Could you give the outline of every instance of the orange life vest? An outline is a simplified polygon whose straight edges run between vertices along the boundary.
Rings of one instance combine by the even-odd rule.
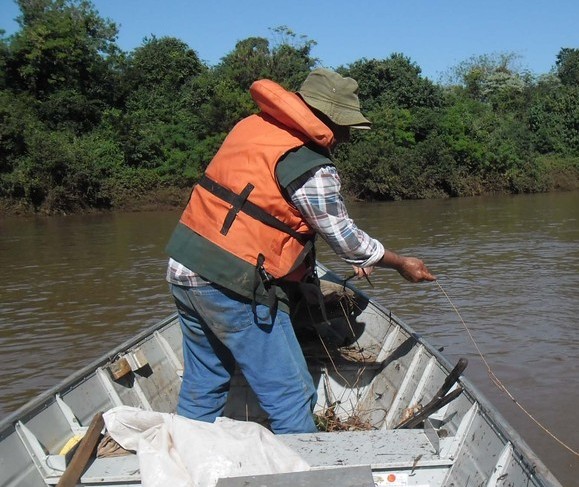
[[[297,209],[284,198],[275,174],[276,165],[287,152],[311,142],[326,148],[334,144],[333,132],[316,117],[298,95],[291,93],[271,80],[259,80],[251,86],[250,93],[262,111],[244,119],[234,127],[207,168],[203,179],[193,190],[190,200],[181,217],[180,224],[227,252],[253,266],[259,265],[258,256],[263,255],[263,269],[274,278],[299,278],[301,261],[309,247],[307,242],[313,238],[313,231]],[[258,218],[264,214],[269,218]]]

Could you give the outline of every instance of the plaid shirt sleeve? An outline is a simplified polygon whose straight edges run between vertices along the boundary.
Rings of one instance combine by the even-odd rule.
[[[300,178],[289,185],[287,189],[293,203],[312,227],[328,244],[336,254],[349,263],[361,267],[367,267],[376,264],[382,257],[384,253],[383,245],[358,228],[348,214],[340,192],[341,186],[341,181],[335,166],[328,165],[320,167],[305,182]]]

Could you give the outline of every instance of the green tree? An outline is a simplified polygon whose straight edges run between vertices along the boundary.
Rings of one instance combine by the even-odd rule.
[[[2,43],[3,85],[16,93],[26,93],[35,99],[34,107],[39,117],[51,130],[71,130],[78,134],[87,132],[98,125],[103,110],[115,99],[118,77],[117,66],[122,56],[115,43],[117,29],[114,23],[100,18],[90,2],[82,0],[18,0],[21,14],[17,19],[21,29]]]
[[[339,68],[341,74],[352,77],[358,81],[362,108],[374,125],[369,133],[353,134],[350,149],[342,149],[337,155],[345,176],[344,181],[347,189],[360,198],[387,199],[420,198],[433,193],[432,187],[423,177],[424,169],[430,162],[412,157],[422,140],[428,138],[437,125],[436,109],[444,104],[444,92],[429,80],[420,76],[421,69],[401,54],[394,54],[387,60],[371,60],[363,59],[348,66]]]
[[[496,53],[471,57],[455,66],[446,77],[446,84],[463,87],[471,98],[482,101],[499,102],[501,98],[506,101],[509,97],[517,97],[531,81],[531,77],[519,65],[520,55],[513,53]]]
[[[0,177],[4,177],[13,171],[18,164],[18,160],[26,154],[27,150],[27,146],[26,141],[28,132],[42,129],[42,125],[38,120],[34,110],[34,101],[28,94],[15,94],[8,90],[0,90]]]
[[[0,90],[5,89],[6,87],[6,64],[8,59],[9,53],[9,45],[8,41],[5,37],[5,30],[0,29]]]
[[[167,94],[174,93],[182,87],[192,78],[204,72],[207,68],[200,60],[196,52],[181,40],[173,37],[166,37],[158,38],[153,36],[144,40],[143,44],[137,48],[128,56],[125,76],[124,80],[127,90],[131,92],[138,90],[148,91],[153,90],[163,92]]]
[[[290,90],[297,90],[317,60],[311,56],[311,50],[315,43],[303,36],[297,40],[297,35],[284,26],[272,30],[276,38],[271,42],[267,38],[251,37],[237,43],[235,49],[222,58],[221,62],[206,75],[198,78],[191,86],[195,105],[204,123],[200,130],[204,137],[209,137],[210,147],[214,148],[216,143],[224,138],[225,134],[242,118],[258,110],[249,93],[250,84],[259,79],[272,79]]]
[[[579,156],[579,85],[563,85],[551,79],[546,79],[541,83],[534,93],[532,104],[529,110],[529,125],[536,150],[542,154],[558,154],[570,156]]]
[[[454,103],[448,106],[443,112],[438,130],[457,164],[472,173],[480,174],[485,165],[485,143],[491,128],[492,120],[492,113],[488,106],[478,101],[466,98],[457,98]]]
[[[359,95],[363,109],[367,111],[386,106],[393,106],[402,108],[431,107],[441,106],[443,102],[443,95],[442,90],[427,79],[420,75],[421,69],[408,58],[400,54],[392,54],[389,59],[379,60],[362,59],[353,63],[346,67],[337,68],[342,75],[349,76],[357,80],[360,87]]]
[[[188,106],[187,102],[192,81],[207,72],[207,68],[199,59],[197,53],[180,40],[171,37],[155,38],[147,39],[127,57],[123,88],[126,94],[123,110],[112,110],[107,113],[106,124],[122,146],[126,162],[131,167],[151,170],[155,170],[161,179],[175,181],[180,178],[191,160],[192,149],[197,140],[195,128],[198,124],[198,118],[194,111],[194,107]]]
[[[292,30],[285,26],[281,26],[270,30],[275,37],[271,53],[271,66],[268,75],[274,80],[282,84],[288,89],[296,92],[307,75],[320,61],[316,58],[312,57],[311,51],[317,43],[303,35],[298,37]]]
[[[115,44],[117,29],[112,21],[101,18],[89,0],[18,0],[20,30],[7,38],[0,30],[0,198],[24,202],[39,211],[67,212],[86,207],[113,208],[155,192],[187,187],[197,180],[236,121],[258,110],[248,91],[254,80],[268,77],[294,92],[319,61],[311,55],[316,43],[282,26],[271,30],[271,38],[251,37],[239,42],[215,67],[207,67],[190,47],[175,37],[151,37],[131,53],[121,52]],[[398,52],[383,60],[363,58],[337,70],[359,81],[362,109],[374,123],[372,131],[353,131],[351,144],[338,147],[334,158],[340,167],[345,190],[360,199],[395,199],[474,195],[487,191],[536,192],[557,186],[574,187],[566,181],[577,177],[579,154],[579,54],[577,49],[564,48],[558,53],[554,72],[536,79],[516,65],[515,54],[486,55],[469,59],[455,67],[447,85],[437,85],[422,76],[420,67]]]
[[[26,130],[26,154],[19,158],[11,174],[2,175],[0,181],[3,195],[22,200],[38,211],[50,213],[66,213],[88,207],[109,207],[113,196],[105,188],[122,173],[122,155],[118,147],[109,140],[104,140],[97,135],[77,137],[65,132],[47,131],[37,126],[37,130]]]
[[[556,62],[556,72],[563,85],[572,86],[579,86],[579,49],[575,48],[562,48],[557,55]]]
[[[52,93],[61,89],[73,89],[84,95],[98,90],[101,82],[105,83],[108,66],[106,56],[117,55],[118,49],[115,43],[117,28],[113,22],[101,18],[89,1],[83,0],[17,0],[22,14],[17,20],[21,29],[11,37],[8,59],[6,63],[7,82],[12,89],[26,91],[32,94],[39,99],[44,99]]]
[[[311,56],[311,50],[316,43],[304,36],[299,37],[284,25],[271,30],[276,38],[273,44],[267,39],[259,37],[251,37],[237,43],[234,50],[227,54],[216,67],[215,76],[221,78],[226,77],[243,91],[247,91],[255,80],[265,78],[274,80],[291,90],[297,90],[311,69],[317,64],[317,60]]]
[[[235,49],[222,58],[221,62],[216,66],[215,73],[216,77],[223,77],[229,79],[241,90],[246,91],[256,79],[268,77],[271,54],[270,56],[269,42],[267,39],[259,37],[251,37],[240,41],[236,44]]]

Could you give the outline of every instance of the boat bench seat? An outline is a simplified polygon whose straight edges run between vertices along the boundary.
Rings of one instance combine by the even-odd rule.
[[[312,434],[292,434],[276,436],[285,444],[300,455],[313,468],[321,468],[335,466],[346,466],[369,465],[376,469],[405,468],[451,465],[453,459],[440,457],[423,430],[402,429],[400,430],[387,430],[322,433]],[[92,463],[82,477],[82,482],[89,485],[110,482],[133,482],[140,479],[138,455],[131,454],[126,456],[107,458],[99,458]]]
[[[329,433],[282,435],[278,436],[285,444],[300,455],[313,468],[335,466],[371,465],[374,469],[407,468],[430,466],[442,466],[452,464],[452,459],[441,457],[427,437],[423,430],[413,429],[399,429],[401,430],[343,431]]]
[[[82,485],[92,485],[116,483],[140,483],[140,470],[138,456],[132,453],[123,456],[104,458],[97,458],[91,463],[81,478]]]
[[[304,472],[298,472],[250,476],[227,478],[220,478],[215,487],[297,487],[344,486],[367,487],[375,487],[375,483],[373,477],[372,472],[369,466],[357,466],[355,467],[336,467],[323,470],[315,470]]]
[[[370,465],[375,469],[404,468],[411,469],[416,467],[452,465],[452,459],[440,457],[423,430],[387,430],[322,433],[312,434],[292,434],[276,436],[285,444],[304,458],[312,468],[326,468],[334,466],[349,466]],[[130,454],[125,456],[108,458],[99,458],[92,463],[82,477],[82,483],[86,485],[115,482],[134,482],[140,479],[138,455]]]

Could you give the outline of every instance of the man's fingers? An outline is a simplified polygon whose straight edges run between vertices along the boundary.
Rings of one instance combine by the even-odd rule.
[[[354,272],[357,278],[363,278],[371,275],[374,269],[374,267],[361,268],[362,267],[353,266]]]

